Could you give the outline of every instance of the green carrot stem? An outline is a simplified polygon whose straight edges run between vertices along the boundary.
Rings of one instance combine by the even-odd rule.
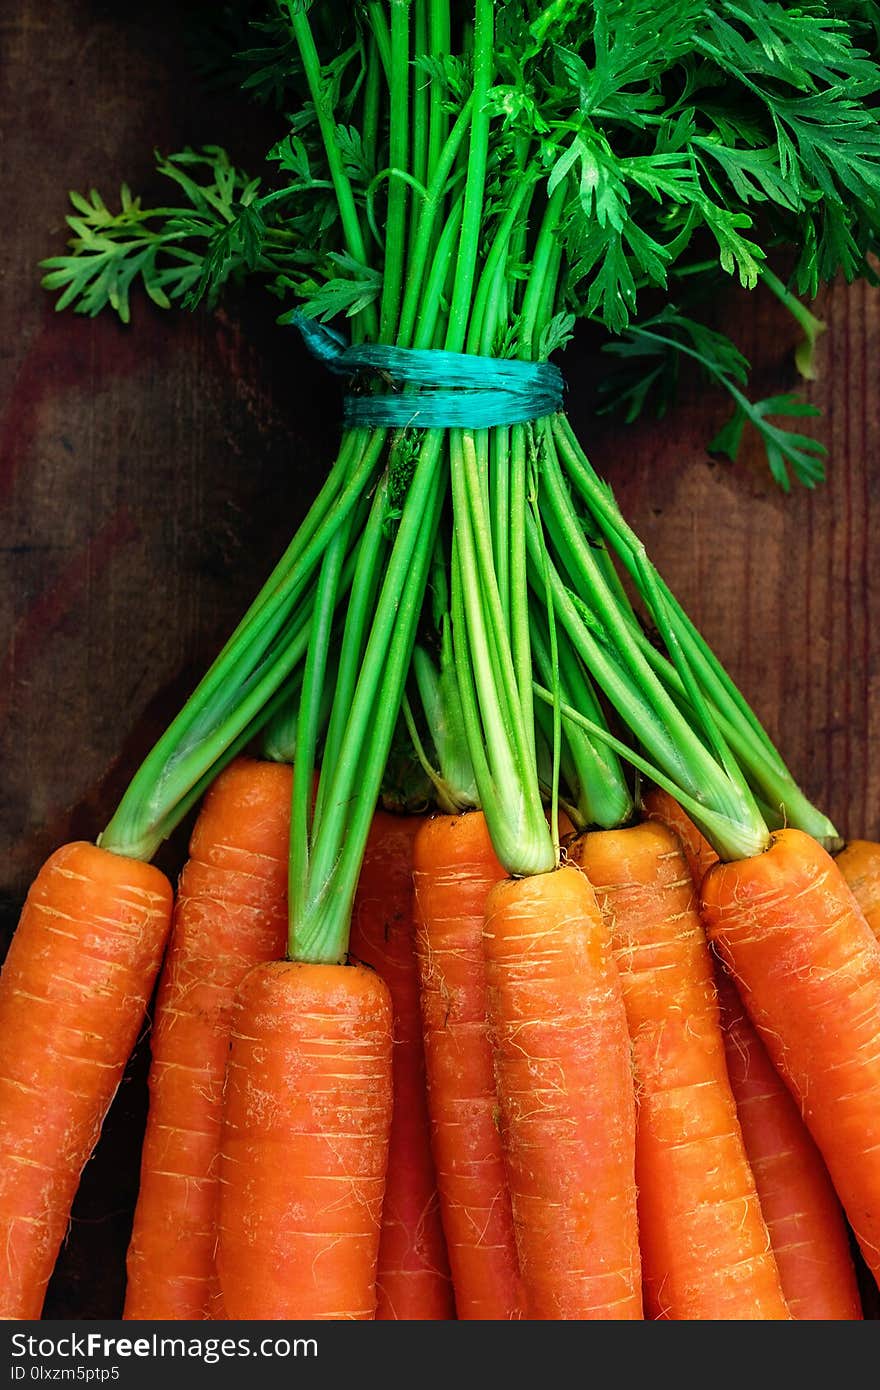
[[[463,208],[463,199],[459,197],[454,204],[440,235],[435,253],[427,276],[422,304],[418,309],[412,345],[417,348],[429,348],[435,345],[435,340],[445,338],[446,331],[443,321],[444,290],[450,275],[459,241]]]
[[[462,229],[446,343],[447,350],[461,352],[465,347],[480,245],[489,144],[490,122],[487,100],[494,69],[493,39],[494,35],[494,0],[475,0],[473,72],[473,104]]]
[[[331,637],[342,571],[348,540],[349,522],[344,522],[328,545],[317,586],[299,704],[296,739],[297,755],[294,767],[291,820],[291,848],[288,888],[291,915],[296,918],[302,913],[308,890],[308,853],[314,771],[323,693],[327,679]]]
[[[806,797],[786,767],[780,772],[774,762],[767,758],[748,725],[741,721],[733,722],[715,708],[713,716],[757,800],[763,817],[772,828],[792,827],[811,835],[830,850],[841,847],[843,842],[831,820]],[[685,719],[691,721],[693,716],[682,686],[669,662],[654,647],[645,633],[639,629],[633,635],[677,702]]]
[[[624,520],[609,489],[597,476],[583,453],[567,419],[563,415],[554,418],[554,438],[568,478],[587,506],[606,539],[637,585],[640,573],[635,554],[643,548],[638,538]],[[714,703],[734,717],[738,715],[749,723],[754,733],[761,741],[768,756],[782,766],[781,758],[756,716],[705,641],[688,618],[664,582],[658,578],[659,586],[679,625],[679,639],[687,652],[688,658],[699,672],[705,689],[711,693]]]
[[[373,35],[377,45],[386,83],[390,84],[392,77],[391,38],[384,4],[377,0],[369,0],[366,7]]]
[[[367,47],[366,74],[364,86],[363,117],[363,144],[365,159],[368,167],[377,168],[379,161],[379,140],[381,97],[381,71],[375,37],[371,35],[368,40]]]
[[[432,173],[435,168],[449,128],[449,117],[440,83],[430,82],[429,87],[429,121],[428,168]],[[450,0],[429,0],[429,51],[434,59],[440,60],[451,51],[451,23]]]
[[[469,747],[481,806],[486,815],[496,852],[510,874],[546,873],[556,865],[556,855],[544,815],[537,784],[533,722],[526,728],[503,612],[492,565],[490,528],[483,504],[473,433],[466,431],[451,432],[451,471],[458,586],[465,629],[455,635],[456,666],[459,672]],[[477,757],[476,750],[482,740],[485,745],[485,756]],[[473,675],[462,670],[462,662],[472,669]]]
[[[388,515],[388,482],[386,474],[376,489],[368,519],[359,544],[356,564],[339,652],[338,669],[324,745],[323,762],[332,768],[339,759],[353,700],[368,633],[370,620],[375,610],[377,596],[387,558],[388,546],[385,529]],[[321,777],[318,782],[312,829],[313,837],[319,834],[324,816],[329,779]]]
[[[177,716],[161,736],[133,778],[100,840],[103,846],[144,858],[162,842],[161,827],[168,824],[178,802],[185,798],[258,712],[255,691],[269,699],[303,656],[302,633],[313,599],[309,589],[326,545],[362,499],[384,445],[385,431],[357,432],[357,440],[344,439],[340,452],[348,461],[348,475],[341,487],[338,473],[334,482],[335,497],[331,505],[325,492],[318,501],[318,523],[310,522],[303,528],[307,540],[297,537],[224,647]]]
[[[547,204],[541,224],[534,253],[531,272],[525,294],[521,314],[519,355],[524,358],[534,358],[536,330],[542,310],[546,311],[548,287],[553,284],[552,267],[558,264],[558,226],[565,204],[567,192],[564,182],[554,192]]]
[[[385,436],[384,432],[372,434],[368,430],[360,428],[348,431],[344,434],[335,460],[322,487],[281,558],[250,605],[246,613],[212,664],[212,670],[237,643],[242,632],[268,600],[282,590],[285,584],[303,562],[310,563],[320,554],[326,537],[331,534],[335,524],[335,507],[340,506],[343,516],[354,495],[361,490],[364,477],[361,465],[373,470]],[[323,528],[329,517],[329,530]],[[203,680],[208,680],[210,669]]]
[[[621,612],[605,582],[604,575],[581,531],[575,514],[568,504],[567,494],[549,430],[542,440],[545,446],[541,476],[543,505],[556,527],[557,544],[564,547],[569,565],[577,576],[579,594],[587,600],[606,636],[607,645],[618,654],[621,664],[628,668],[631,678],[656,716],[668,730],[675,729],[674,739],[682,756],[690,760],[697,775],[705,774],[713,761],[706,753],[702,743],[689,727],[675,728],[676,721],[681,724],[678,709],[638,647],[630,641],[627,615]],[[745,783],[732,766],[722,765],[729,778]]]
[[[490,493],[489,502],[489,512],[496,579],[504,624],[509,635],[511,631],[511,572],[509,538],[512,518],[510,427],[498,427],[493,432],[493,464],[489,476]]]
[[[642,669],[635,675],[632,666],[606,636],[593,630],[595,620],[586,621],[588,609],[568,591],[549,555],[534,518],[530,518],[528,535],[530,555],[534,568],[536,593],[542,594],[544,566],[549,574],[555,608],[574,648],[602,691],[665,774],[707,805],[714,805],[728,819],[739,820],[753,839],[767,833],[749,790],[732,784],[685,722],[653,673],[644,682]]]
[[[293,959],[330,962],[343,960],[347,950],[352,905],[364,849],[401,704],[433,549],[444,487],[442,432],[431,431],[426,433],[384,577],[337,763],[322,766],[321,780],[330,776],[324,820],[312,842],[308,886],[300,916],[291,917],[289,951]]]
[[[506,211],[500,220],[482,267],[474,296],[470,327],[467,342],[467,352],[491,355],[495,337],[504,325],[500,303],[500,289],[506,278],[506,265],[512,238],[517,226],[527,215],[527,208],[535,194],[535,177],[524,176],[510,198]]]
[[[227,758],[230,748],[240,748],[245,730],[249,737],[258,730],[260,716],[269,701],[296,669],[307,648],[308,608],[285,639],[277,655],[260,678],[246,688],[246,693],[231,695],[223,717],[214,724],[203,723],[186,740],[171,742],[167,733],[139,769],[98,842],[101,847],[128,857],[151,860],[171,829],[176,826],[195,798],[195,788],[204,787]]]
[[[563,479],[552,437],[547,437],[546,462],[544,478],[551,509],[580,576],[586,580],[592,600],[597,603],[598,616],[608,626],[618,650],[632,658],[630,664],[637,679],[642,679],[651,664],[642,665],[644,658],[640,646],[627,641],[627,633],[631,628],[629,606],[622,612],[604,581],[605,572],[598,562],[592,547],[584,539]],[[744,788],[745,780],[726,743],[695,675],[683,651],[656,573],[648,562],[643,545],[639,542],[633,546],[632,561],[639,586],[672,661],[673,668],[692,710],[694,728],[706,743],[713,757],[732,782]]]
[[[437,155],[417,220],[413,246],[408,266],[407,279],[397,338],[398,345],[406,347],[410,345],[419,304],[428,296],[424,293],[423,280],[435,243],[438,220],[458,156],[470,125],[473,103],[470,97],[464,104],[444,145]]]
[[[751,857],[766,850],[769,839],[766,825],[758,821],[748,826],[737,818],[709,807],[676,783],[674,779],[601,726],[596,724],[573,707],[563,704],[562,713],[564,718],[583,729],[593,737],[607,743],[618,755],[675,798],[695,822],[723,860],[728,861]],[[554,700],[552,693],[536,683],[535,694],[548,705]]]
[[[796,349],[795,358],[799,373],[807,380],[815,380],[817,375],[815,364],[815,350],[818,337],[826,331],[827,325],[809,310],[764,263],[760,268],[761,279],[797,322],[803,331],[805,337]]]
[[[118,853],[147,860],[152,859],[159,847],[185,819],[193,808],[199,803],[211,784],[230,762],[257,739],[268,725],[296,698],[297,682],[295,674],[290,681],[284,683],[254,717],[215,759],[209,768],[187,793],[176,802],[163,821],[152,826],[152,836],[141,844],[139,853],[133,854],[121,844],[117,847],[107,841],[106,831],[99,842],[103,847],[112,849]],[[287,761],[287,758],[276,758],[275,761]]]
[[[337,136],[334,116],[319,56],[306,12],[299,0],[284,0],[299,49],[305,75],[314,107],[337,200],[342,227],[348,251],[354,259],[365,266],[369,264],[363,233],[351,183],[346,172]],[[378,331],[378,320],[374,305],[370,304],[358,316],[367,339],[374,339]],[[381,25],[377,25],[377,42],[382,53]],[[370,10],[381,12],[381,5],[371,5]]]
[[[412,670],[421,703],[434,744],[439,765],[439,774],[447,801],[458,811],[477,805],[477,791],[467,745],[467,737],[455,671],[449,618],[448,614],[442,617],[440,667],[438,671],[426,650],[417,645],[413,654]]]
[[[410,0],[391,0],[391,47],[389,164],[394,170],[409,173],[410,131]],[[390,180],[384,242],[385,252],[379,335],[381,342],[389,343],[394,340],[398,323],[403,286],[407,219],[407,184],[404,177]]]
[[[299,633],[309,604],[308,583],[321,552],[322,542],[357,501],[369,475],[382,435],[372,439],[360,430],[357,441],[344,439],[340,457],[349,476],[340,490],[340,470],[335,468],[306,522],[189,700],[142,763],[100,840],[121,853],[146,856],[165,839],[165,828],[178,822],[175,806],[198,784],[249,721],[235,707],[240,694],[252,689],[257,678],[270,695],[293,667],[289,661],[272,659],[272,652]],[[254,711],[253,699],[246,708]]]
[[[598,742],[582,729],[569,724],[565,731],[565,741],[574,772],[569,778],[582,826],[608,829],[628,823],[633,813],[633,801],[618,759],[607,743]],[[554,711],[566,704],[579,710],[594,723],[608,728],[593,686],[574,652],[564,627],[558,628],[556,643],[558,656],[555,666],[544,606],[536,600],[531,611],[532,643],[537,671],[544,686],[548,688],[557,700]]]
[[[559,854],[559,785],[562,762],[562,730],[561,709],[562,691],[559,650],[559,637],[548,568],[545,562],[541,577],[544,581],[546,630],[549,637],[544,664],[545,677],[549,683],[553,699],[550,725],[551,769],[550,773],[551,831],[557,854]],[[530,620],[527,561],[524,525],[522,531],[522,578],[527,626],[529,633],[527,664],[517,675],[532,675],[534,630]],[[541,525],[534,475],[528,503],[536,524]],[[524,520],[526,508],[525,488],[522,497],[518,498],[519,516]],[[529,707],[534,719],[533,705],[530,700]]]
[[[416,71],[413,82],[412,158],[411,162],[412,172],[423,184],[427,184],[429,165],[428,155],[429,139],[429,85],[422,72]],[[414,53],[416,65],[429,51],[429,23],[426,0],[414,0]]]
[[[417,762],[433,788],[434,800],[438,809],[445,814],[452,815],[460,813],[464,808],[455,795],[452,789],[446,782],[441,773],[432,763],[424,746],[408,697],[404,695],[401,708],[408,734],[412,743]]]
[[[647,660],[677,697],[685,699],[692,716],[695,708],[692,693],[695,683],[705,700],[697,715],[698,723],[713,722],[724,745],[732,750],[734,759],[726,764],[736,779],[742,766],[749,784],[759,790],[765,802],[784,813],[788,822],[830,844],[840,840],[834,825],[801,791],[771,740],[733,681],[666,585],[647,560],[643,546],[624,521],[610,493],[592,471],[566,421],[559,417],[555,423],[554,433],[569,476],[640,591],[653,620],[663,628],[680,661],[674,666],[655,650],[642,632],[636,632],[632,621],[630,630]],[[682,662],[693,675],[687,686],[681,677]]]
[[[512,431],[510,464],[511,492],[508,551],[508,564],[510,576],[510,634],[517,703],[526,737],[524,750],[531,764],[535,763],[532,653],[529,617],[529,599],[528,556],[526,534],[526,516],[529,505],[527,478],[529,463],[527,455],[531,433],[524,425],[515,425]]]

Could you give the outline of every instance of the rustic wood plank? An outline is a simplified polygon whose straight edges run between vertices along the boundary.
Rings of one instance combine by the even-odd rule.
[[[36,261],[62,247],[65,188],[99,186],[110,196],[123,178],[152,190],[150,153],[237,131],[242,161],[266,148],[262,123],[230,98],[203,99],[187,78],[180,47],[180,7],[166,2],[141,9],[79,0],[8,0],[0,20],[4,271],[0,282],[0,648],[0,833],[5,931],[11,931],[27,886],[46,854],[66,838],[98,834],[139,761],[194,683],[277,557],[316,488],[336,438],[338,390],[274,324],[274,305],[232,300],[216,315],[164,315],[138,301],[133,327],[56,315],[39,287]],[[880,296],[869,288],[839,286],[821,300],[828,329],[819,346],[820,375],[808,392],[825,414],[818,427],[830,448],[828,484],[812,493],[779,494],[754,447],[738,465],[708,459],[704,444],[724,418],[725,404],[695,384],[667,421],[626,427],[590,417],[584,387],[601,366],[582,342],[567,362],[573,418],[654,559],[761,716],[806,789],[847,835],[880,838],[880,578],[871,543],[880,517],[880,414],[874,369],[880,345]],[[116,1316],[121,1305],[122,1266],[136,1184],[147,1050],[142,1045],[115,1106],[98,1155],[87,1169],[68,1243],[47,1303],[47,1317]],[[756,388],[765,393],[796,387],[792,329],[775,300],[760,294],[731,297],[740,344],[756,365]],[[185,826],[159,860],[173,874],[184,856]]]

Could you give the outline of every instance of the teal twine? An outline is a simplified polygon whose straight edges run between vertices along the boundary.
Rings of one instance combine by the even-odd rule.
[[[554,413],[562,407],[564,382],[560,370],[552,363],[501,359],[442,350],[405,349],[390,345],[351,345],[337,331],[295,310],[281,321],[297,326],[312,354],[335,374],[351,376],[368,371],[386,382],[389,390],[380,394],[347,395],[344,404],[344,419],[347,426],[481,429],[522,423]],[[400,389],[405,387],[417,388],[409,393]]]

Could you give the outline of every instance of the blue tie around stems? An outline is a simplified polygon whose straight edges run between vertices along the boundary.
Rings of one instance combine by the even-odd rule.
[[[295,310],[280,320],[297,326],[312,354],[336,374],[350,376],[367,371],[386,383],[387,391],[377,394],[347,395],[343,406],[346,426],[434,429],[449,428],[481,429],[522,423],[554,413],[562,408],[564,383],[560,370],[552,363],[504,359],[440,350],[405,349],[390,345],[351,345],[337,331]]]

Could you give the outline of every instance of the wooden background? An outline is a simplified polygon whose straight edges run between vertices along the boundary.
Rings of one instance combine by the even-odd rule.
[[[67,188],[98,187],[110,201],[124,179],[137,191],[158,194],[150,153],[216,139],[254,170],[273,133],[272,122],[233,95],[205,97],[193,84],[181,48],[182,3],[98,3],[93,0],[4,0],[0,12],[0,202],[3,223],[0,310],[0,926],[7,941],[28,885],[46,854],[69,837],[96,837],[141,758],[193,685],[276,560],[319,484],[337,437],[339,391],[274,322],[274,301],[231,301],[213,315],[162,314],[137,298],[132,326],[56,313],[39,284],[38,259],[62,251]],[[828,483],[814,493],[777,491],[756,447],[735,466],[708,458],[704,446],[726,415],[726,402],[696,386],[663,425],[616,426],[592,417],[590,383],[600,365],[582,343],[568,354],[570,408],[581,436],[661,570],[753,703],[807,791],[850,837],[880,838],[880,569],[871,543],[880,523],[880,391],[880,291],[839,285],[819,301],[826,324],[810,398],[824,410],[818,429],[829,448]],[[98,1154],[89,1165],[44,1312],[61,1318],[118,1317],[145,1102],[143,1043],[115,1102]],[[730,296],[737,341],[755,365],[754,389],[762,394],[797,388],[791,324],[767,294]],[[161,865],[174,874],[182,862],[187,826],[162,850]]]

